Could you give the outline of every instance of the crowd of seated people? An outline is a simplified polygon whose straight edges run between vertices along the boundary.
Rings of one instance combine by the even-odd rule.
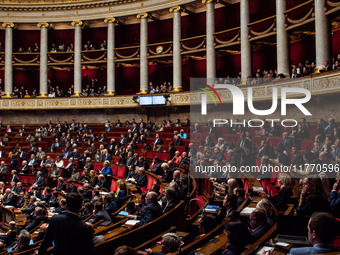
[[[98,137],[89,126],[74,120],[70,123],[62,123],[58,122],[54,124],[50,121],[34,130],[33,134],[23,124],[18,131],[9,125],[4,125],[0,121],[0,129],[6,138],[1,138],[0,158],[11,158],[10,164],[5,165],[4,161],[1,161],[0,174],[2,178],[0,196],[3,205],[13,206],[21,210],[26,214],[28,222],[24,228],[30,232],[46,221],[47,210],[54,214],[64,214],[67,210],[67,201],[63,198],[76,191],[83,199],[83,206],[80,210],[81,218],[96,226],[107,226],[112,224],[113,213],[126,203],[131,196],[124,181],[117,180],[118,191],[109,193],[102,198],[99,192],[101,190],[110,190],[112,171],[110,166],[113,162],[112,156],[119,155],[120,159],[119,164],[129,169],[128,181],[135,183],[139,192],[147,192],[140,195],[145,198],[136,209],[129,203],[127,210],[132,212],[130,217],[140,219],[139,225],[142,226],[168,212],[176,206],[180,200],[185,200],[188,194],[192,189],[188,175],[179,173],[172,160],[162,163],[158,157],[154,157],[153,163],[149,165],[143,156],[139,156],[132,148],[139,143],[145,142],[140,139],[145,132],[155,131],[156,125],[150,122],[148,128],[142,119],[138,124],[133,118],[132,122],[127,121],[124,125],[134,130],[133,135],[123,134],[121,141],[109,140]],[[166,182],[172,182],[164,191],[164,197],[159,203],[160,194],[160,184],[154,184],[152,189],[146,190],[147,182],[146,171],[153,173]],[[20,137],[27,142],[28,147],[20,146],[18,142],[7,154],[3,150],[11,140],[10,134],[16,133],[14,137]],[[94,144],[99,141],[103,142],[99,149],[98,162],[103,162],[103,169],[94,171],[92,161],[98,152]],[[25,188],[20,181],[21,175],[36,175],[30,186],[25,183]],[[43,142],[46,136],[53,136],[53,142],[46,148],[36,143]],[[79,153],[78,143],[85,142],[88,147],[83,153]],[[116,127],[123,126],[118,120],[114,126],[107,121],[104,128],[111,126],[113,131]],[[57,153],[56,148],[64,147],[63,151],[52,157],[49,153]],[[73,182],[83,183],[83,187],[76,187]],[[187,138],[185,132],[181,130],[180,135]],[[11,174],[9,179],[6,174],[9,170]],[[10,188],[6,187],[5,183],[10,183]],[[16,246],[12,243],[6,248]],[[103,240],[95,236],[96,240]],[[182,126],[177,123],[177,127]]]
[[[39,220],[40,212],[35,210],[37,206],[36,198],[48,200],[47,205],[55,207],[54,212],[60,213],[65,210],[65,200],[58,198],[58,193],[67,194],[76,191],[82,196],[85,202],[82,211],[84,219],[89,217],[94,209],[94,215],[89,223],[106,225],[111,224],[110,216],[115,209],[123,205],[127,200],[129,193],[124,182],[118,183],[119,193],[111,192],[101,200],[99,190],[107,189],[108,180],[112,174],[111,164],[114,156],[119,156],[119,163],[128,170],[126,180],[134,184],[139,192],[146,192],[138,209],[129,204],[126,209],[134,213],[127,217],[140,220],[140,226],[144,225],[170,210],[181,200],[185,199],[192,188],[190,184],[190,178],[185,174],[181,174],[176,167],[177,164],[189,164],[193,166],[224,165],[228,164],[236,167],[256,165],[258,160],[262,160],[260,165],[283,165],[311,163],[316,164],[331,164],[339,161],[339,141],[336,122],[331,116],[326,123],[320,119],[316,127],[302,118],[297,129],[275,130],[268,129],[257,134],[264,137],[259,145],[254,142],[247,128],[239,127],[226,127],[230,135],[239,135],[239,139],[232,141],[228,138],[214,136],[204,139],[203,127],[208,133],[216,135],[218,131],[208,123],[206,127],[193,125],[192,130],[203,134],[201,144],[195,147],[191,142],[185,152],[173,151],[174,156],[167,162],[162,162],[156,155],[150,164],[143,156],[138,154],[138,144],[148,143],[143,137],[153,138],[153,147],[164,142],[161,131],[155,123],[133,120],[122,123],[118,120],[113,124],[107,119],[102,128],[107,132],[112,132],[118,127],[127,127],[127,133],[122,133],[120,139],[107,139],[105,132],[99,136],[87,125],[74,120],[69,123],[54,123],[50,121],[35,130],[34,134],[27,134],[27,129],[23,124],[21,132],[29,143],[29,150],[19,147],[11,149],[9,157],[22,159],[22,165],[11,165],[12,174],[10,179],[11,185],[8,189],[0,183],[3,188],[3,203],[10,205],[14,201],[12,196],[18,196],[21,208],[26,206],[25,212],[32,217],[33,227]],[[301,191],[297,201],[296,216],[309,217],[322,212],[340,217],[340,201],[339,196],[340,178],[330,178],[327,174],[305,175],[311,171],[308,167],[292,175],[282,173],[277,176],[277,183],[271,183],[270,178],[264,177],[259,178],[263,186],[263,191],[259,191],[259,195],[262,199],[249,217],[251,232],[246,242],[252,243],[257,240],[276,223],[278,213],[286,210],[298,179]],[[232,218],[235,225],[241,225],[239,217],[235,211],[243,202],[245,197],[245,187],[241,179],[229,173],[212,179],[217,190],[215,195],[223,198],[222,213],[211,224],[215,226],[222,222],[225,217]],[[163,203],[158,202],[160,187],[155,184],[151,190],[145,191],[147,181],[145,171],[158,175],[160,179],[171,183],[165,190]],[[163,131],[168,127],[176,127],[177,131],[171,139],[174,144],[178,139],[186,140],[189,136],[183,127],[191,125],[188,119],[184,125],[180,120],[173,121],[166,120],[160,125]],[[315,147],[301,152],[301,145],[307,137],[294,136],[304,126],[304,133],[309,134],[315,129]],[[35,181],[25,194],[17,174],[26,171],[28,164],[29,172],[36,175]],[[36,145],[37,141],[44,141],[44,136],[54,136],[54,142],[46,149]],[[46,151],[55,152],[58,147],[64,148],[56,159],[46,158]],[[0,123],[4,135],[15,131],[11,126]],[[91,159],[104,163],[102,169],[94,171]],[[73,187],[67,179],[83,182],[84,186],[80,188]],[[270,144],[270,137],[275,137],[281,141],[274,148]],[[45,188],[47,176],[54,180],[53,187]],[[79,152],[78,143],[87,143],[84,153]],[[230,249],[240,249],[240,245],[230,240]],[[227,225],[228,240],[233,231],[232,225]],[[8,136],[0,141],[5,146],[10,141]],[[50,172],[43,169],[48,164],[52,168]],[[74,159],[78,160],[78,170],[74,166]],[[59,175],[62,168],[66,179]],[[39,171],[34,170],[38,164]],[[63,161],[68,161],[56,167]],[[0,172],[3,169],[1,161]],[[277,191],[272,191],[271,186]]]
[[[159,86],[154,86],[152,82],[149,82],[149,94],[165,93],[170,92],[171,92],[173,87],[172,86],[172,85],[170,81],[169,82],[165,82]]]

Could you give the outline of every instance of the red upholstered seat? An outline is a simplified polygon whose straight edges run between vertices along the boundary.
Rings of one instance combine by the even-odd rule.
[[[117,167],[118,172],[117,173],[117,177],[120,178],[126,178],[126,173],[125,175],[126,172],[125,167]]]

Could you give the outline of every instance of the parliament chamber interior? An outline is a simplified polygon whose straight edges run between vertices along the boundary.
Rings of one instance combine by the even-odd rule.
[[[336,0],[38,0],[0,0],[0,254],[111,255],[162,254],[205,255],[279,255],[340,254],[340,2]]]

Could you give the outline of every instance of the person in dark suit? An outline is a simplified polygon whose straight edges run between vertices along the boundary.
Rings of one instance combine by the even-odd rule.
[[[255,209],[250,215],[249,217],[251,229],[252,229],[251,234],[251,243],[253,243],[255,242],[266,233],[269,228],[269,226],[267,223],[267,219],[265,211],[261,209]]]
[[[68,212],[65,214],[54,215],[51,219],[44,238],[40,247],[38,255],[45,255],[48,247],[52,245],[53,240],[55,248],[53,253],[56,255],[72,255],[77,254],[88,255],[92,255],[96,252],[94,251],[93,236],[93,232],[92,228],[84,223],[79,216],[79,211],[82,205],[82,200],[80,195],[72,193],[67,196],[67,204]]]
[[[72,193],[76,193],[77,191],[77,187],[71,182],[73,181],[68,180],[67,183],[67,187],[66,192],[67,194]]]
[[[277,146],[274,151],[276,156],[277,156],[277,163],[281,164],[285,166],[289,166],[291,164],[291,160],[290,160],[289,156],[287,156],[279,146]]]
[[[11,182],[15,182],[15,183],[19,182],[19,178],[17,174],[17,171],[16,170],[12,170],[11,175],[12,173],[12,177]]]
[[[18,157],[22,160],[26,160],[27,159],[27,155],[25,151],[23,151],[20,147],[18,150]]]
[[[92,191],[90,187],[90,184],[86,183],[84,185],[84,191],[82,195],[83,200],[84,199],[87,199],[92,200]]]
[[[284,148],[287,149],[291,149],[293,144],[292,141],[292,139],[288,137],[288,132],[284,132],[282,135],[282,142],[281,142]]]
[[[3,205],[10,205],[12,206],[14,202],[14,195],[13,195],[11,190],[8,187],[5,192],[5,194],[3,198]]]
[[[165,213],[169,211],[175,207],[178,203],[178,201],[176,201],[176,191],[172,188],[167,188],[165,191],[165,198],[162,202],[162,213]]]
[[[91,157],[87,157],[85,161],[85,163],[83,169],[85,170],[89,170],[89,171],[93,169],[93,166],[91,162]]]
[[[243,222],[239,220],[231,220],[226,224],[225,228],[225,232],[228,240],[227,249],[223,251],[222,255],[236,255],[240,254],[244,251],[246,246],[250,241],[251,237],[249,231]]]
[[[304,247],[296,248],[292,248],[288,254],[289,255],[307,255],[329,253],[336,251],[336,250],[332,245],[336,237],[338,228],[338,223],[335,217],[329,213],[323,212],[315,212],[310,218],[308,225],[308,240],[313,246]]]
[[[38,171],[37,174],[37,176],[34,181],[33,184],[34,186],[34,184],[38,186],[39,187],[44,187],[45,185],[45,177],[43,177],[41,171]]]
[[[59,177],[58,180],[58,184],[55,190],[58,191],[66,191],[66,183],[64,181],[63,177]]]
[[[117,206],[116,202],[113,200],[111,195],[110,194],[106,194],[104,197],[104,208],[108,213],[110,215],[116,211],[118,209]]]
[[[34,211],[34,215],[31,221],[27,224],[26,229],[27,231],[31,231],[32,230],[38,226],[45,220],[45,216],[43,215],[43,211],[41,207],[36,207]]]
[[[58,213],[59,214],[63,213],[67,211],[66,203],[66,199],[63,198],[59,200],[59,207],[54,210],[54,213]]]
[[[23,187],[21,182],[18,182],[16,185],[14,192],[18,195],[22,192],[26,193],[25,192],[25,188]]]
[[[16,225],[15,221],[10,221],[9,224],[9,231],[8,229],[7,233],[2,233],[0,234],[0,238],[6,246],[10,246],[16,239],[17,233]]]
[[[101,157],[101,161],[103,162],[107,161],[111,162],[112,161],[112,157],[111,154],[109,154],[107,149],[105,149],[104,148],[103,153]]]
[[[101,226],[107,226],[111,224],[112,222],[112,220],[110,216],[107,211],[103,209],[103,205],[102,202],[98,201],[97,200],[94,204],[94,212],[95,210],[94,218],[89,221],[92,224],[94,224],[102,220],[104,221],[98,224]]]
[[[162,215],[162,209],[160,205],[158,204],[157,199],[157,194],[158,193],[150,191],[152,192],[148,192],[146,196],[146,205],[142,214],[143,215],[130,215],[127,217],[131,218],[140,219],[139,226],[142,226],[156,219]]]
[[[98,177],[98,182],[96,186],[94,186],[98,188],[96,189],[100,189],[98,190],[105,188],[105,189],[107,188],[106,185],[107,187],[105,176],[102,174],[101,173]]]
[[[33,212],[35,208],[35,203],[37,199],[35,196],[31,196],[29,205],[28,206],[24,211],[26,214],[28,218]]]
[[[19,195],[19,199],[15,206],[16,208],[20,208],[24,206],[25,202],[25,195],[24,197],[25,193],[24,192],[20,192]],[[1,240],[1,236],[0,238]]]
[[[140,191],[141,188],[146,186],[147,184],[147,177],[145,173],[145,169],[141,167],[138,170],[138,172],[136,176],[135,175],[135,180],[133,181],[132,182],[136,184],[136,188]]]
[[[164,175],[164,171],[161,167],[161,162],[159,158],[160,157],[155,156],[153,159],[153,163],[151,165],[150,171],[155,174],[158,175],[164,176],[162,175]]]
[[[50,200],[52,196],[51,192],[51,188],[47,186],[46,186],[41,196],[41,200],[47,202],[45,203],[49,203]]]
[[[1,161],[0,166],[0,177],[3,182],[6,182],[6,180],[7,166],[5,165],[5,161]]]
[[[16,246],[13,248],[16,248],[12,251],[15,253],[19,253],[27,250],[32,248],[37,245],[30,245],[30,234],[26,229],[22,229],[24,230],[21,230],[19,235],[18,238],[18,242]]]

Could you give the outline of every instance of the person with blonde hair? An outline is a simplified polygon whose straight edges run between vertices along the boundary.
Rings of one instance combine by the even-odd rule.
[[[274,206],[268,199],[264,198],[258,202],[256,206],[256,208],[263,209],[266,213],[267,221],[268,225],[272,226],[276,223],[277,219],[277,211]]]

